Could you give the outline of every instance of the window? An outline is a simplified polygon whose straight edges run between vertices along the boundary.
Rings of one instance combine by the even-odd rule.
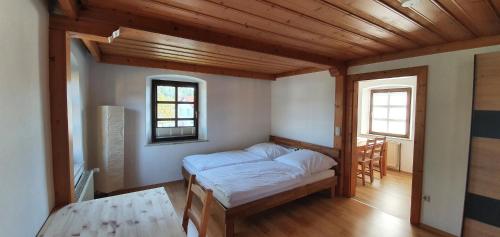
[[[152,80],[152,110],[152,142],[170,141],[181,140],[198,139],[198,83],[157,80]]]
[[[369,133],[371,134],[392,136],[409,138],[410,122],[411,94],[411,88],[397,88],[395,89],[377,89],[371,91],[370,114]]]

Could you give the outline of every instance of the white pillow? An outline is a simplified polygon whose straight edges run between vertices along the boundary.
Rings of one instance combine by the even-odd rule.
[[[290,150],[282,146],[271,143],[260,143],[252,146],[246,149],[245,150],[259,156],[268,158],[269,159],[275,159],[275,158],[289,153],[291,151]]]
[[[275,161],[281,162],[291,166],[293,166],[303,170],[306,174],[310,175],[313,174],[330,169],[338,163],[335,160],[327,156],[317,152],[310,150],[304,149],[293,152],[289,153],[280,157],[276,158]]]

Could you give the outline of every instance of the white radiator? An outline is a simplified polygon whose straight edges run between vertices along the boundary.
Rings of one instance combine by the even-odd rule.
[[[401,167],[401,144],[400,142],[392,141],[387,141],[387,166],[388,168],[400,171]]]
[[[92,170],[90,171],[85,171],[82,175],[76,186],[76,193],[77,201],[80,202],[94,199],[94,171]]]

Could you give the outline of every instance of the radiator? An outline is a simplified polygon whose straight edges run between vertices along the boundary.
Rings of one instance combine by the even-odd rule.
[[[400,142],[392,141],[388,141],[387,144],[387,166],[388,168],[400,171],[401,169],[401,144]]]
[[[80,202],[94,199],[94,172],[95,171],[91,170],[89,171],[85,171],[78,182],[76,188],[76,192],[75,192],[78,202]]]

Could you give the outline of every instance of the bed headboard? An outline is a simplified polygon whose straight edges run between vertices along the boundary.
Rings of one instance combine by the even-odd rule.
[[[276,144],[290,147],[294,147],[312,150],[326,155],[332,158],[337,161],[338,165],[334,168],[337,176],[338,175],[339,177],[341,170],[340,166],[341,168],[342,163],[340,159],[340,152],[338,149],[319,145],[309,143],[291,139],[275,136],[270,136],[270,141]]]

